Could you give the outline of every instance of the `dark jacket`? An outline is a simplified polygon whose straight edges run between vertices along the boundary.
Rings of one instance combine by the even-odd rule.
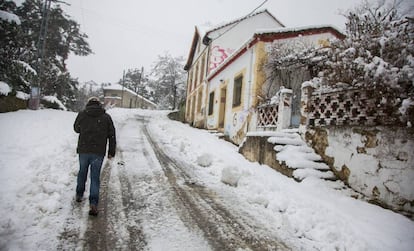
[[[111,117],[107,114],[98,101],[89,101],[84,110],[79,113],[74,123],[74,128],[75,132],[79,133],[79,136],[77,149],[77,153],[90,153],[97,154],[105,156],[107,141],[108,139],[109,141],[108,155],[115,156],[116,142],[115,129]]]

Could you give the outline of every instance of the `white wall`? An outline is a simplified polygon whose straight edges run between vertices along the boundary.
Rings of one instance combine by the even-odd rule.
[[[237,49],[248,40],[257,29],[273,29],[281,27],[280,24],[271,17],[266,13],[262,13],[247,19],[246,19],[239,23],[230,30],[229,30],[234,24],[210,33],[209,37],[213,39],[211,45],[210,52],[209,69],[211,70],[215,68],[229,56]],[[224,35],[220,36],[222,34],[229,29]]]
[[[255,47],[253,47],[238,58],[230,65],[212,79],[210,81],[207,96],[213,91],[215,91],[214,112],[212,116],[208,116],[207,123],[208,129],[217,129],[219,117],[220,91],[222,86],[220,80],[227,82],[227,93],[226,102],[225,119],[224,134],[232,138],[243,125],[247,118],[250,106],[249,101],[251,102],[251,98],[252,92],[251,87],[251,83],[254,79],[253,71],[249,68],[255,64],[250,60],[253,60],[255,55]],[[238,76],[244,69],[243,79],[242,102],[241,108],[234,112],[232,105],[234,85],[234,78]]]

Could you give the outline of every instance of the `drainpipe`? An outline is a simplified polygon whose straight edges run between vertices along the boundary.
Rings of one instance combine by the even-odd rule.
[[[204,81],[206,86],[205,91],[205,98],[204,102],[205,106],[204,113],[204,118],[205,124],[204,126],[206,130],[207,128],[208,108],[207,104],[209,99],[209,82],[207,78],[208,75],[210,54],[210,42],[207,46],[207,54],[206,52],[207,57],[205,65],[205,71],[204,69],[205,75]]]
[[[189,103],[191,103],[186,101],[189,101],[188,98],[190,94],[189,92],[189,88],[191,84],[192,83],[189,83],[190,72],[188,70],[187,73],[187,85],[185,100],[186,100],[185,109],[184,118],[184,122],[187,122],[188,121],[187,114],[192,114],[191,113],[191,110],[189,104]],[[187,109],[190,109],[188,113],[187,113]]]
[[[248,91],[248,96],[247,103],[248,113],[250,113],[250,109],[252,105],[252,99],[253,87],[252,82],[253,66],[254,52],[253,47],[249,47],[249,45],[247,45],[247,50],[251,50],[250,51],[249,73],[248,86],[249,86]],[[249,130],[249,121],[247,121],[246,126],[247,126],[246,131],[247,133]]]

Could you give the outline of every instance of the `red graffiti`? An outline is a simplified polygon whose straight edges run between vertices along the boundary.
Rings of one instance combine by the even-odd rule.
[[[229,55],[232,51],[233,50],[229,49],[225,50],[226,49],[220,48],[217,44],[216,46],[212,47],[211,51],[210,62],[209,70],[211,71],[212,70],[219,66],[220,64],[224,62],[224,61]]]

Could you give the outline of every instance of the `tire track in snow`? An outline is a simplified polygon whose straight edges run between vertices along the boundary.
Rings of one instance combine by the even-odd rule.
[[[139,216],[141,209],[142,211],[141,200],[139,197],[133,196],[134,192],[132,188],[130,179],[128,177],[127,171],[125,168],[123,158],[123,152],[119,151],[120,160],[118,163],[118,170],[119,168],[118,176],[121,187],[121,196],[122,206],[126,220],[125,224],[127,229],[129,238],[128,243],[128,250],[144,250],[147,244]]]
[[[190,215],[190,220],[196,224],[198,228],[202,230],[206,239],[215,250],[235,250],[239,249],[256,250],[289,250],[289,248],[283,243],[267,236],[259,236],[256,234],[255,227],[247,224],[240,217],[236,217],[225,208],[216,197],[216,196],[205,187],[196,184],[192,181],[191,176],[186,173],[182,167],[187,164],[171,158],[165,153],[151,137],[147,129],[145,122],[142,130],[150,143],[175,194],[177,202],[176,204],[178,211],[182,212],[184,219]],[[185,182],[181,185],[176,179],[181,179]]]
[[[107,219],[108,213],[108,186],[110,178],[111,170],[111,165],[109,161],[106,161],[102,171],[101,176],[100,194],[99,203],[98,207],[99,213],[98,217],[89,216],[88,226],[85,232],[85,237],[84,250],[109,250],[107,240],[115,239],[110,235],[111,231],[108,231],[108,223]]]
[[[72,199],[72,214],[66,219],[62,233],[58,236],[59,242],[56,250],[107,250],[107,240],[109,236],[107,234],[107,223],[106,219],[107,209],[107,189],[110,176],[110,163],[106,160],[101,175],[101,181],[99,209],[100,214],[96,218],[88,215],[89,205],[87,198],[83,198],[83,202],[79,203]]]

